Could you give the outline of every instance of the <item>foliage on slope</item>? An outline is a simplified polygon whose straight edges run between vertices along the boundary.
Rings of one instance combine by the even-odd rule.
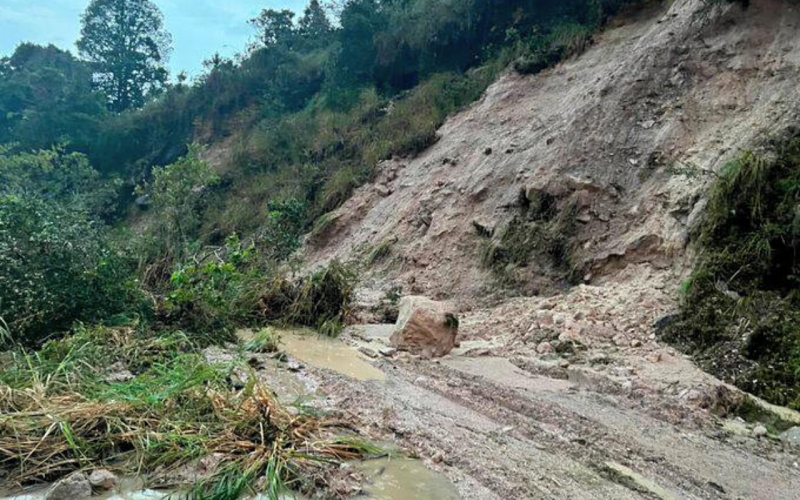
[[[667,323],[662,333],[666,339],[676,343],[694,354],[705,368],[740,387],[775,403],[800,409],[800,262],[797,257],[800,246],[800,139],[794,139],[783,146],[774,160],[748,152],[727,166],[718,181],[710,199],[706,219],[697,240],[702,252],[700,265],[686,286],[680,316]]]

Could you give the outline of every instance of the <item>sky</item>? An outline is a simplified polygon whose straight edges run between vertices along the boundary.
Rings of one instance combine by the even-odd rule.
[[[164,15],[166,26],[173,36],[173,51],[170,58],[170,68],[173,75],[185,70],[191,76],[197,76],[202,70],[202,61],[217,52],[228,57],[241,51],[256,33],[246,22],[265,8],[288,8],[300,14],[308,0],[151,0],[160,8]],[[80,33],[80,15],[91,0],[0,0],[0,56],[9,55],[20,42],[34,42],[40,44],[51,44],[75,52],[75,43]]]

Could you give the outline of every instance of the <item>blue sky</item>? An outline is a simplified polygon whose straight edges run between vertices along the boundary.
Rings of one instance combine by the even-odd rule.
[[[197,75],[202,67],[202,61],[216,52],[229,56],[241,51],[255,34],[246,22],[264,8],[288,8],[299,14],[308,0],[152,0],[163,11],[167,28],[173,34],[173,50],[169,64],[174,74],[184,69],[192,76]],[[20,42],[27,41],[43,44],[51,43],[74,52],[74,44],[80,32],[80,16],[90,0],[0,0],[0,55],[9,55]]]

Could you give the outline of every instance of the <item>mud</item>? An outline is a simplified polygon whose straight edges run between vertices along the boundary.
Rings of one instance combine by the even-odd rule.
[[[444,475],[436,473],[427,468],[421,461],[407,458],[390,457],[378,459],[369,460],[356,465],[356,469],[365,474],[366,482],[363,490],[364,498],[378,500],[458,500],[458,493],[454,486]]]

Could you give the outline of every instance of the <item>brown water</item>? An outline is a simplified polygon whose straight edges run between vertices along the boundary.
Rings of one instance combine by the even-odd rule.
[[[317,368],[328,369],[358,380],[385,380],[385,374],[370,364],[366,357],[353,348],[338,340],[322,336],[310,331],[279,330],[281,337],[281,350],[302,362]]]
[[[374,500],[458,500],[459,496],[453,484],[443,475],[429,469],[419,460],[397,457],[370,460],[358,463],[355,467],[366,475],[367,481],[364,490],[366,498]]]

